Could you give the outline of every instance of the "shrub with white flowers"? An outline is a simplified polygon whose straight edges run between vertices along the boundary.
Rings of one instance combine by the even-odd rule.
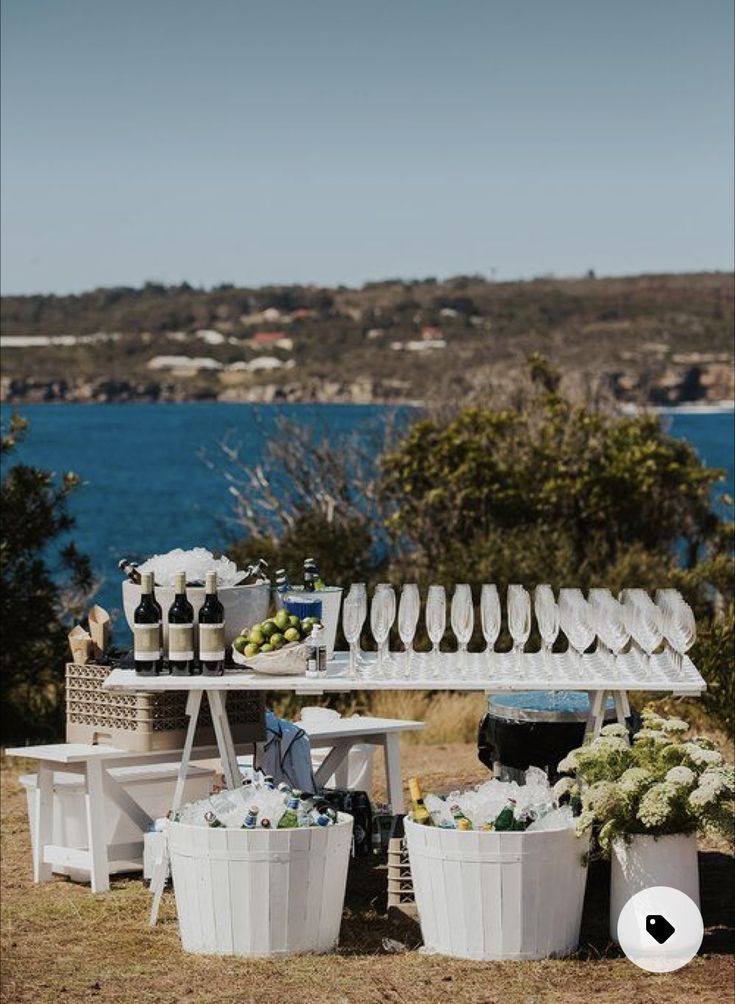
[[[593,828],[598,829],[598,840],[603,854],[609,855],[613,839],[627,839],[636,834],[661,835],[716,830],[732,837],[735,772],[710,740],[702,737],[687,739],[688,724],[677,718],[664,718],[651,712],[643,712],[643,727],[628,745],[625,728],[617,723],[603,727],[600,736],[582,747],[570,752],[558,765],[559,773],[572,776],[562,777],[555,787],[556,798],[581,798],[582,811],[577,820],[577,832],[581,834]]]

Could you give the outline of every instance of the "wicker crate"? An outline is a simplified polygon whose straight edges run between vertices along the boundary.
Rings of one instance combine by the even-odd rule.
[[[179,691],[154,693],[141,691],[109,692],[102,689],[102,684],[111,670],[110,666],[68,663],[66,667],[66,742],[108,745],[136,752],[149,752],[183,748],[188,720],[185,711],[187,693]],[[265,719],[264,698],[261,692],[232,691],[226,694],[228,716],[235,743],[262,741],[265,737]],[[214,745],[215,737],[208,705],[203,701],[195,741],[195,745]]]
[[[405,838],[401,837],[392,837],[388,844],[388,908],[403,908],[415,904],[410,863]]]

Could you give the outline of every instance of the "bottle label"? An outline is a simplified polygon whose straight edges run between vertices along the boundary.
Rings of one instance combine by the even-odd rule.
[[[211,662],[222,661],[225,657],[225,646],[224,623],[216,624],[199,624],[199,636],[200,658],[202,661]]]
[[[162,655],[161,646],[161,624],[134,624],[134,660],[139,661],[152,661],[160,659]]]
[[[193,645],[193,625],[189,624],[169,624],[168,646],[169,650],[169,658],[175,661],[182,661],[194,659]]]
[[[316,654],[314,653],[308,656],[305,675],[308,677],[313,677],[317,676],[318,670],[318,660]]]

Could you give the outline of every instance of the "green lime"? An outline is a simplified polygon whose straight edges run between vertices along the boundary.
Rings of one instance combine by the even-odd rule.
[[[296,642],[300,640],[300,633],[295,627],[289,627],[284,633],[284,637],[287,642]]]
[[[248,643],[247,637],[241,635],[241,636],[236,637],[233,643],[235,650],[240,653],[243,653]]]
[[[258,645],[251,642],[246,645],[244,649],[244,655],[249,658],[253,657],[258,655],[260,651],[260,647]]]
[[[260,654],[274,651],[273,645],[269,643],[264,643],[260,648]]]
[[[299,629],[301,628],[301,620],[297,615],[291,614],[288,618],[288,623],[289,627]]]
[[[265,638],[270,638],[277,630],[277,626],[273,619],[269,619],[261,623],[260,628]]]
[[[263,632],[260,627],[255,627],[251,629],[248,637],[248,641],[254,644],[258,645],[262,645],[265,641],[265,637]]]
[[[289,616],[287,611],[281,608],[275,615],[273,619],[280,632],[289,626]]]
[[[275,633],[270,637],[270,642],[274,649],[277,649],[282,647],[284,643],[284,638],[283,634],[279,633]]]

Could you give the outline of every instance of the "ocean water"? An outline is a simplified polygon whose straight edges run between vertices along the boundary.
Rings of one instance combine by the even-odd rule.
[[[252,464],[261,459],[269,436],[275,434],[279,417],[315,428],[317,437],[327,432],[331,441],[354,437],[368,454],[381,449],[385,421],[407,422],[411,409],[364,405],[235,405],[215,403],[170,404],[28,405],[18,409],[30,422],[30,435],[6,463],[16,460],[58,472],[75,470],[84,483],[72,496],[71,509],[78,522],[71,536],[81,551],[91,556],[95,572],[102,581],[97,600],[109,610],[119,607],[119,576],[116,566],[121,555],[141,558],[176,547],[206,546],[215,550],[238,532],[232,518],[231,496],[224,478],[207,467],[203,454],[216,461],[222,437],[240,444],[242,453]],[[734,418],[732,411],[667,413],[663,418],[671,434],[689,439],[707,464],[727,470],[726,480],[716,491],[735,495],[733,482]],[[2,408],[3,425],[8,419],[9,409]]]

